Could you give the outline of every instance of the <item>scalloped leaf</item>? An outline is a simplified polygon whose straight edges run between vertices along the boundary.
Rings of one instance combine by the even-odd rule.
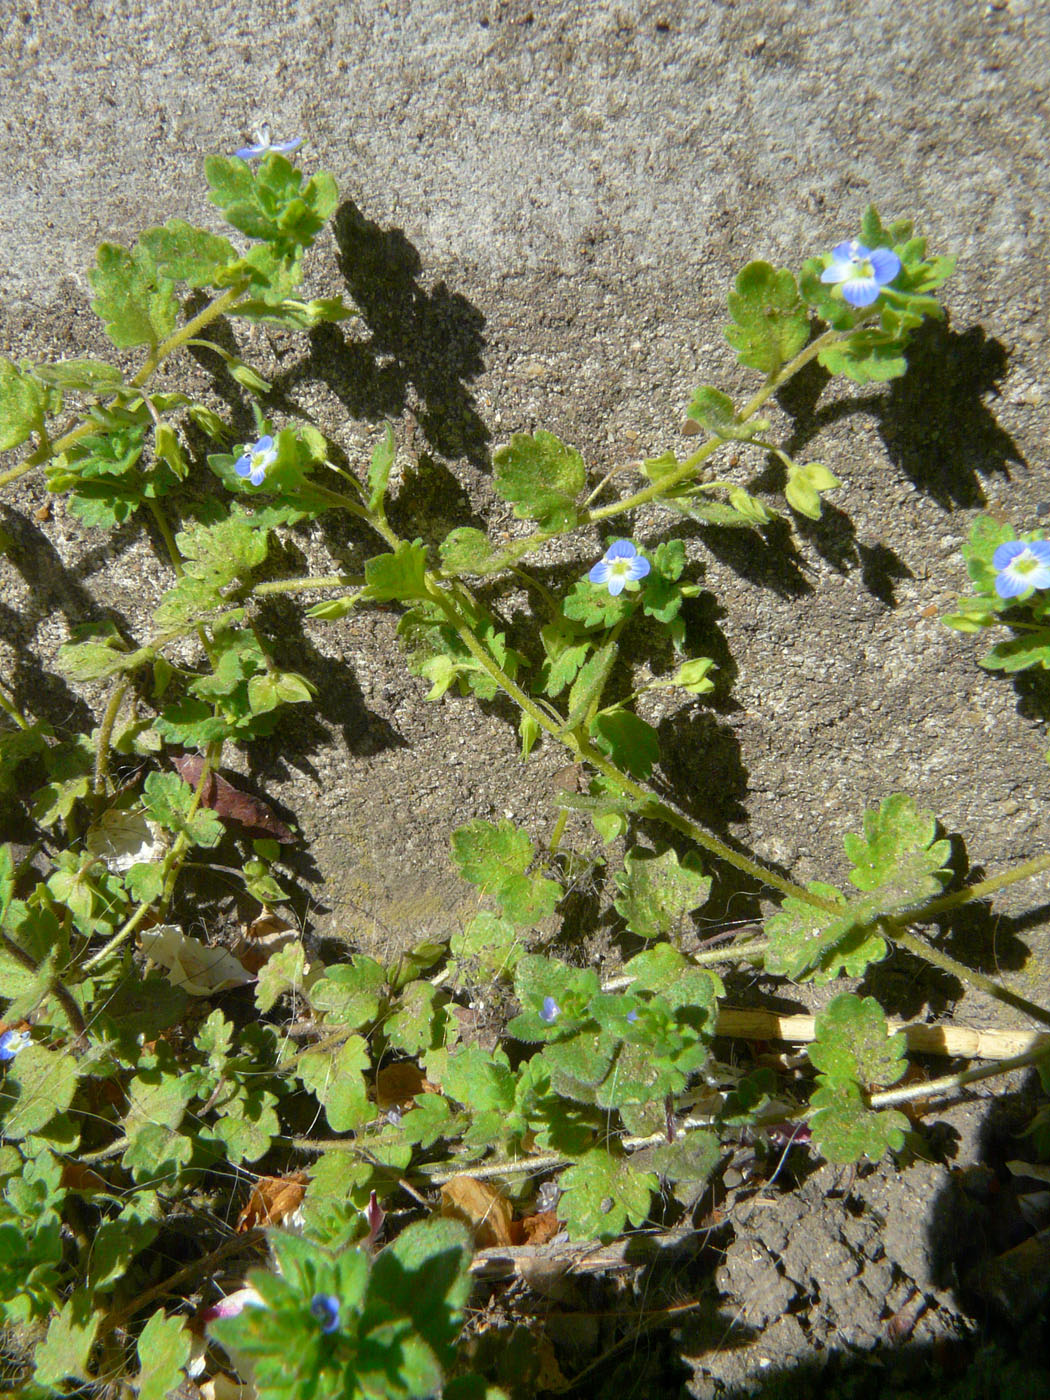
[[[536,851],[529,837],[506,819],[494,824],[478,819],[452,833],[452,856],[463,877],[497,899],[506,918],[512,923],[521,925],[538,922],[552,913],[563,893],[561,886],[552,880],[526,874]]]
[[[541,430],[533,434],[513,434],[509,444],[492,454],[495,471],[494,486],[499,494],[514,505],[515,514],[520,518],[535,520],[541,529],[551,531],[566,530],[576,523],[577,516],[576,503],[586,484],[586,469],[580,452],[564,444],[553,434]]]
[[[614,904],[632,932],[643,938],[664,938],[679,930],[685,916],[705,903],[709,896],[712,880],[702,873],[702,863],[698,853],[689,851],[680,862],[677,852],[670,848],[660,853],[635,846],[624,855],[624,869],[616,874],[616,884],[620,892],[614,899]]]
[[[852,1080],[866,1087],[885,1087],[897,1082],[906,1070],[906,1038],[902,1032],[891,1035],[882,1009],[873,997],[860,998],[850,992],[834,998],[816,1018],[816,1038],[807,1049],[808,1056],[816,1069],[829,1081]]]
[[[833,1164],[846,1165],[855,1163],[864,1157],[877,1162],[890,1150],[897,1151],[902,1147],[909,1124],[905,1115],[897,1110],[874,1111],[865,1104],[859,1086],[851,1081],[822,1084],[812,1095],[810,1123],[813,1141],[824,1157]]]
[[[937,838],[937,820],[931,813],[920,810],[910,795],[898,793],[884,799],[877,812],[869,810],[863,816],[864,836],[849,833],[844,836],[844,847],[854,866],[848,878],[859,890],[879,892],[884,913],[917,904],[942,892],[951,876],[947,863],[951,852],[950,841]]]
[[[610,1241],[622,1233],[628,1221],[636,1227],[642,1225],[648,1216],[652,1194],[659,1189],[659,1179],[653,1171],[638,1171],[624,1158],[614,1156],[604,1148],[594,1148],[584,1154],[577,1163],[563,1172],[559,1180],[562,1193],[558,1205],[558,1216],[566,1225],[571,1239]]]
[[[809,892],[842,905],[842,913],[823,910],[807,902],[788,896],[777,913],[765,922],[765,930],[771,944],[764,961],[768,971],[797,980],[827,981],[843,972],[851,976],[861,976],[870,963],[881,961],[889,951],[886,941],[871,928],[872,921],[882,910],[878,895],[847,903],[841,892],[821,882],[807,884]]]
[[[736,277],[734,291],[729,292],[728,305],[734,324],[725,329],[725,338],[737,352],[741,364],[771,375],[801,350],[809,339],[810,325],[808,310],[800,299],[794,275],[787,269],[777,270],[765,261],[754,261],[747,264]]]

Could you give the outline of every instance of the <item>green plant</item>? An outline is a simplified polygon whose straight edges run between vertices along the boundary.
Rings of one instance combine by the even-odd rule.
[[[145,636],[131,638],[106,621],[77,629],[55,660],[71,682],[104,684],[107,698],[92,733],[55,732],[1,679],[0,791],[24,804],[38,841],[28,857],[0,849],[0,968],[4,1000],[0,1238],[2,1321],[31,1339],[30,1393],[49,1395],[125,1373],[146,1397],[167,1394],[189,1363],[194,1340],[185,1317],[163,1313],[161,1295],[205,1291],[222,1250],[205,1251],[188,1272],[148,1288],[150,1254],[173,1207],[221,1195],[254,1163],[311,1154],[300,1230],[274,1233],[270,1266],[251,1274],[254,1302],[210,1329],[264,1396],[497,1396],[455,1351],[468,1289],[466,1234],[447,1221],[417,1221],[373,1257],[378,1204],[407,1182],[418,1195],[464,1173],[496,1180],[513,1197],[525,1172],[556,1177],[558,1219],[574,1239],[608,1240],[651,1219],[663,1190],[684,1211],[719,1164],[722,1140],[784,1121],[759,1081],[738,1083],[712,1055],[723,985],[713,966],[741,961],[796,981],[859,977],[895,944],[1049,1023],[1050,1014],[958,963],[914,930],[950,910],[1050,866],[1049,858],[948,894],[950,848],[935,818],[902,793],[885,800],[845,842],[853,889],[793,884],[705,830],[650,784],[661,750],[644,698],[660,688],[700,698],[716,686],[714,661],[686,654],[688,605],[701,593],[682,537],[647,548],[617,534],[594,564],[594,528],[629,531],[634,511],[652,504],[685,534],[697,523],[762,531],[782,508],[815,520],[838,479],[820,462],[796,462],[770,436],[762,405],[811,361],[860,384],[901,376],[910,334],[941,309],[934,295],[952,269],[901,221],[887,225],[869,208],[856,241],[791,271],[752,261],[730,292],[728,341],[763,384],[743,406],[713,386],[698,388],[687,412],[706,436],[694,452],[631,463],[632,487],[592,478],[582,454],[545,431],[516,435],[493,455],[493,491],[530,530],[512,541],[463,525],[435,539],[403,538],[386,516],[395,441],[389,424],[358,474],[311,423],[274,421],[263,377],[208,330],[264,321],[296,332],[355,314],[338,298],[298,300],[303,257],[337,207],[334,179],[305,175],[265,139],[241,158],[207,160],[209,194],[245,245],[177,220],[146,230],[132,249],[103,244],[91,276],[95,308],[116,348],[144,352],[135,374],[103,361],[0,362],[0,449],[33,445],[0,486],[39,470],[85,526],[110,530],[137,517],[161,541],[172,576]],[[225,748],[271,734],[285,706],[312,703],[310,677],[277,666],[258,606],[265,597],[325,594],[305,615],[323,622],[372,605],[397,605],[407,662],[437,701],[450,690],[516,704],[523,759],[541,742],[562,746],[586,776],[585,791],[563,792],[544,845],[509,821],[474,820],[450,835],[452,861],[491,906],[445,944],[425,943],[388,965],[363,955],[322,967],[291,937],[253,974],[165,921],[194,864],[240,823],[242,882],[261,903],[285,898],[280,851],[291,835],[273,813],[217,776]],[[810,1058],[819,1075],[811,1099],[787,1110],[829,1160],[848,1163],[901,1148],[902,1048],[876,1001],[843,993],[820,1018]],[[557,924],[579,868],[612,863],[613,908],[640,948],[605,985],[551,935],[539,953],[531,930]],[[688,957],[678,937],[724,864],[781,901],[761,936]],[[297,525],[342,512],[375,541],[360,575],[282,576],[275,547]],[[188,347],[212,352],[252,406],[256,436],[230,450],[231,430],[204,401],[154,385]],[[969,558],[982,592],[951,621],[972,629],[999,619],[991,551],[1014,536],[979,521]],[[578,536],[589,553],[572,588],[560,598],[525,567],[562,536]],[[457,1012],[465,989],[481,979],[505,1013],[494,1049],[471,1041]],[[716,476],[712,460],[727,445],[777,464],[784,498],[749,491],[743,471]],[[250,1014],[190,1016],[190,998],[250,984]],[[503,615],[501,589],[525,581],[538,604],[532,632]],[[626,638],[669,660],[658,676],[631,674]],[[589,853],[565,846],[569,814],[587,814],[597,843]],[[702,1078],[718,1101],[703,1123],[689,1119],[690,1090]],[[303,1046],[287,1031],[287,998],[310,1030]],[[309,1137],[297,1125],[323,1113],[330,1137]]]

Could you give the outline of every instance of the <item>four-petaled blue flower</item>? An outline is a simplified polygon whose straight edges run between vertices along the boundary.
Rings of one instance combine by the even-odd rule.
[[[626,1013],[626,1019],[630,1024],[634,1024],[637,1020],[638,1012],[636,1008],[633,1008]]]
[[[253,159],[263,157],[272,152],[286,153],[296,150],[302,143],[302,138],[296,138],[290,141],[273,143],[270,138],[270,129],[268,123],[263,123],[254,133],[256,139],[254,144],[238,149],[234,154],[243,160]]]
[[[628,583],[642,579],[650,573],[651,565],[645,557],[639,554],[633,543],[628,540],[620,539],[613,542],[602,559],[589,571],[588,578],[594,584],[607,585],[610,594],[615,597],[620,594]]]
[[[996,592],[1003,598],[1015,598],[1030,588],[1041,589],[1050,588],[1050,541],[1040,540],[1025,542],[1015,540],[1003,543],[995,550],[992,561],[993,567],[997,572],[995,583]]]
[[[277,458],[277,450],[271,435],[264,435],[253,445],[246,447],[243,453],[234,464],[234,470],[239,476],[247,478],[256,486],[263,484],[267,470]]]
[[[553,996],[548,995],[544,997],[539,1015],[541,1020],[548,1024],[552,1024],[560,1014],[560,1008]]]
[[[29,1034],[23,1030],[7,1030],[0,1037],[0,1061],[10,1061],[22,1050],[26,1048],[32,1043]]]
[[[882,247],[871,250],[856,240],[841,242],[833,248],[831,262],[821,275],[821,282],[827,284],[842,284],[842,293],[844,300],[856,309],[871,305],[878,297],[882,288],[896,277],[902,265],[898,255],[890,249]]]
[[[340,1305],[338,1297],[330,1294],[319,1293],[311,1300],[310,1311],[314,1318],[320,1322],[322,1333],[330,1333],[338,1329]]]

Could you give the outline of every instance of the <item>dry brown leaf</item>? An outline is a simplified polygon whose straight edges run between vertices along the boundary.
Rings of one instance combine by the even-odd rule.
[[[512,1211],[509,1201],[494,1187],[488,1183],[466,1175],[460,1175],[453,1178],[441,1187],[441,1215],[460,1220],[472,1229],[478,1247],[507,1246],[513,1244]]]
[[[270,958],[287,945],[299,942],[299,933],[295,927],[264,907],[263,913],[249,925],[245,926],[240,937],[232,950],[234,955],[250,973],[257,975]]]
[[[114,1191],[113,1185],[88,1166],[76,1161],[62,1163],[61,1182],[62,1188],[83,1193],[98,1191]]]
[[[416,1095],[423,1092],[426,1082],[422,1073],[416,1064],[410,1061],[403,1061],[384,1066],[377,1073],[375,1083],[375,1095],[377,1107],[384,1110],[395,1106],[403,1107],[412,1103]]]
[[[296,931],[293,925],[264,905],[260,914],[249,924],[244,927],[244,935],[247,939],[265,942],[270,942],[277,936],[290,932],[294,935]]]
[[[549,1210],[524,1217],[518,1224],[520,1236],[520,1243],[535,1246],[540,1246],[547,1243],[557,1235],[563,1227],[559,1221],[555,1211]]]
[[[284,845],[297,841],[292,832],[277,816],[268,803],[234,786],[214,771],[206,779],[201,797],[201,805],[214,811],[221,820],[235,822],[249,835],[257,837],[271,837]],[[173,764],[184,781],[196,790],[204,770],[204,759],[195,755],[179,755],[172,758]]]
[[[256,1228],[280,1225],[290,1215],[298,1209],[302,1201],[309,1179],[307,1173],[296,1173],[287,1177],[260,1177],[253,1188],[247,1204],[237,1219],[237,1232],[242,1233]]]

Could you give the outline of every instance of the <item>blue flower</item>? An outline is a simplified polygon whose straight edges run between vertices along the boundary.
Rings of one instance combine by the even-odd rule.
[[[26,1048],[32,1043],[29,1034],[23,1030],[7,1030],[0,1037],[0,1061],[10,1061],[22,1050]]]
[[[1015,598],[1030,588],[1041,589],[1050,588],[1050,541],[1041,540],[1025,542],[1015,540],[1003,543],[995,551],[992,561],[993,567],[997,572],[995,583],[996,592],[1003,598]]]
[[[628,1023],[633,1024],[637,1021],[638,1013],[637,1008],[633,1008],[626,1013],[626,1019]]]
[[[273,143],[270,139],[270,129],[268,123],[263,123],[254,133],[256,140],[254,144],[238,149],[234,154],[243,160],[253,159],[263,157],[272,152],[286,153],[296,150],[302,143],[302,138],[296,138],[290,141]]]
[[[618,596],[628,583],[642,579],[650,573],[651,565],[645,557],[640,555],[631,541],[621,539],[613,542],[602,559],[589,571],[588,578],[592,583],[608,585],[609,595]]]
[[[267,469],[273,464],[277,456],[277,450],[271,435],[264,435],[254,445],[246,447],[243,453],[234,464],[234,471],[240,476],[250,479],[251,483],[257,486],[263,483]]]
[[[340,1302],[337,1296],[329,1294],[319,1293],[311,1300],[310,1311],[314,1318],[320,1322],[322,1333],[330,1333],[336,1330],[339,1325]]]
[[[548,995],[544,997],[541,1010],[539,1014],[541,1020],[548,1024],[552,1024],[557,1019],[560,1014],[560,1008],[553,996]]]
[[[882,288],[896,277],[902,267],[899,255],[887,248],[869,249],[857,240],[841,242],[833,248],[830,262],[821,275],[821,283],[842,285],[842,293],[844,300],[856,309],[871,305],[878,297]]]

